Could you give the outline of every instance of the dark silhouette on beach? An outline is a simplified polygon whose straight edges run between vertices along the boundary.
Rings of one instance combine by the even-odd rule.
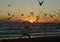
[[[20,37],[27,36],[30,38],[32,37],[27,33],[22,33],[22,36]]]

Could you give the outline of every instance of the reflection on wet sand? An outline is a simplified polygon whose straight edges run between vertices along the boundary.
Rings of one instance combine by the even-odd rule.
[[[0,40],[7,39],[17,39],[22,38],[20,39],[26,38],[30,38],[27,36],[24,36],[20,37],[14,37],[4,38],[0,38]],[[31,38],[41,38],[45,36],[43,36],[31,36]]]

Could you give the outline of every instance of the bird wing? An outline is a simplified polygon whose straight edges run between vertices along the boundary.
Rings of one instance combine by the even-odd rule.
[[[44,2],[45,1],[42,1],[42,5]]]
[[[43,6],[41,5],[45,2],[43,1],[41,2],[38,0],[40,6]]]
[[[42,2],[38,1],[40,6],[42,6]]]
[[[39,2],[38,0],[39,4],[41,4],[40,0]]]

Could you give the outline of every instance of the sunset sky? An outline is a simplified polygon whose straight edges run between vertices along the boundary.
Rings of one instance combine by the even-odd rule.
[[[55,15],[53,18],[58,20],[58,21],[60,21],[60,11],[57,10],[60,9],[60,0],[39,0],[39,1],[44,1],[44,2],[42,6],[39,5],[38,0],[0,0],[0,19],[7,18],[8,16],[7,12],[11,13],[13,15],[14,14],[15,16],[14,17],[18,17],[18,19],[22,19],[22,18],[27,20],[29,19],[29,21],[33,22],[32,21],[35,21],[36,20],[36,17],[35,16],[40,15],[40,19],[38,20],[45,21],[48,16],[48,22],[50,20],[53,21],[53,19],[49,17],[49,15],[46,16],[45,18],[43,14],[46,13],[46,14]],[[33,12],[35,14],[29,18],[26,16],[31,15],[30,12]],[[21,17],[22,12],[24,14],[24,17]],[[11,4],[11,6],[8,7],[9,4]],[[59,14],[57,15],[58,12]],[[55,12],[55,11],[57,11]],[[24,18],[25,17],[25,18]],[[27,18],[28,18],[28,19]]]

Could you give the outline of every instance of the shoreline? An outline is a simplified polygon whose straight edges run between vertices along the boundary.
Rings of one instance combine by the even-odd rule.
[[[16,42],[20,42],[20,41],[24,42],[27,41],[25,42],[30,41],[54,41],[58,40],[56,41],[60,40],[60,36],[55,36],[53,37],[45,37],[39,38],[41,37],[35,38],[24,38],[14,39],[4,40],[0,40],[0,41],[7,42],[13,42],[11,41]]]

